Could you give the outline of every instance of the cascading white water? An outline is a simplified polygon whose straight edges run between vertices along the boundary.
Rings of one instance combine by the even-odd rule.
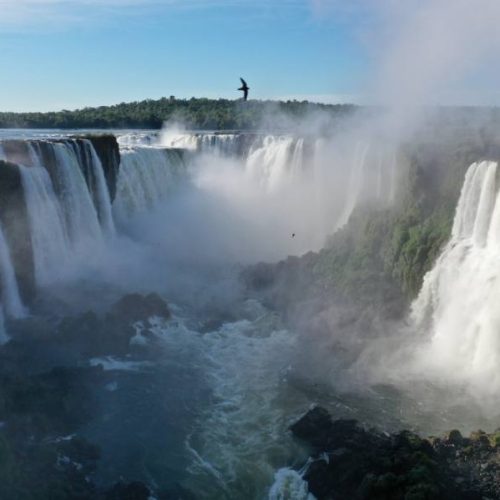
[[[424,364],[431,371],[452,379],[468,383],[484,391],[497,391],[500,387],[500,309],[497,304],[500,299],[500,197],[498,192],[497,175],[498,166],[496,162],[484,161],[470,166],[467,172],[456,211],[451,239],[433,268],[425,277],[419,296],[413,304],[411,317],[416,328],[428,332],[429,339],[418,355],[418,364]]]
[[[297,140],[290,136],[266,136],[262,144],[258,141],[252,147],[246,161],[246,171],[249,176],[255,180],[262,186],[271,190],[275,189],[295,176],[302,172],[302,164],[301,157],[303,145],[303,139]]]
[[[92,242],[99,242],[102,238],[102,233],[98,218],[98,215],[74,151],[67,145],[63,143],[54,143],[52,146],[56,160],[55,165],[57,180],[60,185],[59,198],[66,221],[70,240],[75,247]]]
[[[349,182],[346,193],[346,198],[343,211],[338,223],[338,228],[346,224],[354,209],[355,209],[362,194],[363,188],[363,175],[365,168],[366,159],[368,154],[369,147],[369,143],[357,143],[356,149],[349,178]]]
[[[269,492],[268,499],[271,500],[316,500],[314,496],[308,490],[308,485],[299,472],[289,468],[281,468],[275,475],[275,480]]]
[[[116,232],[113,218],[111,201],[103,169],[102,164],[92,144],[89,140],[83,140],[86,153],[89,157],[92,170],[96,186],[96,193],[95,198],[100,222],[105,233],[112,236]]]
[[[138,148],[136,149],[126,149],[122,151],[122,160],[117,185],[117,192],[113,207],[114,214],[119,222],[123,224],[133,214],[149,210],[166,198],[171,191],[178,185],[179,181],[185,174],[185,167],[179,152],[153,148]]]
[[[15,318],[20,318],[25,316],[27,312],[23,304],[21,299],[15,274],[10,255],[9,249],[1,227],[0,228],[0,277],[2,302],[1,323],[3,323],[3,311],[4,309],[8,316]],[[0,324],[0,330],[4,326]],[[2,336],[0,331],[0,338]]]
[[[303,180],[308,161],[305,157],[305,138],[291,135],[256,135],[246,142],[251,146],[238,152],[238,143],[245,134],[212,134],[167,132],[163,133],[163,143],[166,147],[187,149],[229,157],[239,155],[243,161],[245,170],[249,178],[258,183],[262,188],[272,191],[294,182]],[[346,182],[345,175],[340,174],[341,169],[349,172],[347,186],[343,188],[344,206],[340,217],[332,230],[344,225],[359,202],[372,202],[384,207],[390,206],[395,201],[398,178],[397,156],[394,147],[367,140],[358,142],[354,148],[344,146],[343,157],[335,157],[329,162],[323,158],[321,162],[314,161],[316,173],[319,165],[330,170],[339,170],[335,184]],[[335,144],[335,140],[322,139],[314,143],[315,157],[325,152],[324,144],[328,142]],[[327,175],[317,175],[318,179],[332,178],[331,173]]]
[[[338,227],[345,225],[355,208],[362,203],[374,203],[379,207],[384,208],[392,205],[396,198],[396,188],[398,180],[398,171],[396,151],[390,147],[369,142],[357,142],[354,155],[349,162],[351,166],[344,208],[338,223]]]
[[[274,189],[291,178],[299,176],[303,172],[304,164],[304,139],[291,136],[269,135],[264,137],[260,135],[245,138],[244,134],[208,134],[170,133],[166,131],[163,137],[163,144],[167,147],[194,150],[201,153],[223,156],[227,158],[242,154],[247,174],[264,188]],[[239,143],[245,141],[252,145],[245,151],[239,151]]]
[[[130,147],[145,146],[149,146],[157,144],[159,140],[159,136],[158,132],[152,132],[129,132],[122,135],[117,136],[117,141],[120,147]]]
[[[237,155],[239,134],[227,134],[219,133],[215,134],[203,133],[182,133],[165,131],[162,135],[161,141],[161,145],[168,148],[176,148],[194,150],[204,153],[208,153],[228,156]]]
[[[325,243],[330,235],[345,224],[356,207],[368,203],[371,207],[388,208],[396,201],[396,186],[400,178],[395,147],[386,143],[380,144],[368,139],[354,143],[351,137],[325,138],[318,140],[292,135],[228,135],[227,139],[221,134],[191,134],[165,131],[163,136],[170,139],[164,143],[171,147],[184,147],[203,154],[191,154],[186,158],[194,160],[194,183],[212,196],[223,197],[225,203],[232,203],[235,209],[231,213],[240,215],[245,220],[249,219],[251,224],[274,226],[273,234],[257,234],[250,237],[278,239],[274,248],[286,247],[284,254],[280,252],[268,258],[286,257],[287,252],[298,254],[311,250],[319,250]],[[221,154],[220,142],[226,140],[231,144],[231,150],[238,150],[237,154]],[[284,243],[290,236],[294,240],[291,245]],[[268,215],[258,213],[267,209]],[[259,205],[262,210],[257,210],[255,205]]]
[[[91,142],[85,139],[80,141],[71,140],[54,142],[27,141],[28,156],[25,161],[29,166],[20,165],[21,178],[27,207],[34,261],[36,283],[43,286],[61,280],[69,263],[74,257],[75,252],[83,253],[103,240],[103,233],[114,236],[115,230],[110,197],[101,162]],[[88,186],[83,174],[84,170],[90,177]]]
[[[303,170],[304,164],[304,138],[299,138],[296,142],[292,156],[291,163],[291,169],[292,173],[297,174]]]
[[[59,279],[70,254],[70,246],[62,213],[48,172],[42,167],[30,167],[20,166],[21,177],[27,208],[34,259],[36,281],[38,285],[44,285]]]
[[[32,224],[35,255],[37,283],[50,282],[49,276],[58,276],[62,265],[71,258],[70,253],[75,250],[81,253],[103,239],[103,234],[115,234],[114,217],[123,227],[131,215],[154,208],[178,186],[180,179],[189,178],[184,160],[197,159],[190,164],[189,179],[193,188],[203,191],[203,196],[223,202],[227,210],[254,225],[245,234],[245,238],[268,239],[270,247],[277,248],[275,258],[321,248],[327,236],[346,221],[358,203],[370,197],[379,200],[393,198],[395,163],[387,161],[387,152],[362,144],[351,169],[349,161],[343,163],[341,155],[323,159],[320,169],[312,160],[322,141],[309,145],[302,137],[231,134],[183,134],[183,141],[194,141],[199,155],[184,154],[176,149],[147,147],[121,149],[122,161],[118,177],[116,198],[112,207],[101,162],[91,142],[87,140],[28,141],[29,156],[25,161],[36,169],[29,175],[23,168],[23,182],[31,186],[29,218],[43,219],[47,213],[57,214],[55,226],[47,232],[48,219],[43,223]],[[345,190],[345,180],[350,176],[350,186]],[[41,173],[46,168],[51,177]],[[40,208],[43,203],[48,203],[48,207]]]
[[[206,152],[229,156],[236,154],[238,143],[237,144],[238,135],[232,134],[202,134],[198,140],[198,149],[202,152]]]
[[[198,135],[194,134],[187,134],[165,131],[162,137],[162,145],[169,148],[176,148],[193,150],[197,150],[199,142],[198,139]]]

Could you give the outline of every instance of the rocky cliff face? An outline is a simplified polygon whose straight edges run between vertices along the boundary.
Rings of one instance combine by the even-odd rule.
[[[9,242],[10,251],[18,283],[22,297],[26,300],[32,298],[34,293],[34,268],[33,255],[31,243],[29,222],[19,167],[13,163],[0,161],[0,218],[4,231]]]
[[[110,197],[106,199],[109,218],[111,209],[109,203],[116,193],[117,178],[120,165],[120,153],[116,138],[110,134],[102,136],[82,136],[69,139],[33,140],[5,140],[0,143],[3,155],[9,161],[0,161],[0,219],[10,251],[12,261],[22,297],[28,304],[35,295],[34,249],[32,242],[33,229],[28,214],[26,194],[23,190],[20,165],[27,168],[42,167],[48,172],[56,197],[71,202],[77,195],[68,189],[68,178],[71,170],[79,167],[83,174],[94,205],[100,219],[104,217],[102,211],[103,190],[108,189]],[[102,165],[102,172],[96,160],[96,154]],[[96,178],[97,168],[100,173],[100,179]],[[61,174],[68,171],[68,176]],[[94,146],[95,152],[90,145]]]
[[[110,134],[108,135],[91,135],[86,137],[93,145],[102,164],[110,195],[111,201],[113,202],[116,195],[116,191],[117,181],[121,159],[120,158],[119,146],[116,137]]]

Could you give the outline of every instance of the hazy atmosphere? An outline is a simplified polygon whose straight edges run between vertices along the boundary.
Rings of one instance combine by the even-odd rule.
[[[335,0],[0,0],[0,295],[0,500],[346,500],[500,500],[500,69],[500,4],[495,0],[384,0],[343,2]]]

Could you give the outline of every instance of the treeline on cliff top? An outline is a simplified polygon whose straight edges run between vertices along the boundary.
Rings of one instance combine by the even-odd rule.
[[[255,129],[261,127],[267,116],[282,115],[289,118],[301,118],[312,112],[321,111],[329,113],[333,118],[345,116],[354,110],[356,106],[347,104],[332,105],[311,103],[307,101],[261,101],[253,100],[246,102],[239,100],[197,98],[185,99],[178,99],[172,97],[106,106],[85,108],[71,111],[24,113],[4,112],[0,114],[0,128],[57,128],[61,129],[84,128],[131,128],[160,129],[165,121],[176,120],[181,122],[190,129],[209,130],[236,130]]]
[[[300,124],[302,119],[318,113],[330,119],[321,121],[325,127],[334,125],[344,118],[360,111],[367,112],[361,116],[377,115],[382,112],[383,108],[371,106],[361,106],[350,104],[326,104],[293,100],[283,101],[237,100],[201,98],[179,99],[173,96],[156,100],[150,99],[113,105],[52,112],[0,112],[0,128],[4,128],[113,129],[133,128],[142,129],[160,129],[166,121],[179,122],[191,130],[254,130],[268,127],[274,129],[287,128],[294,123]],[[490,107],[439,107],[428,109],[427,133],[430,125],[438,131],[443,127],[466,129],[469,135],[471,128],[485,128],[490,129],[500,127],[500,108]]]

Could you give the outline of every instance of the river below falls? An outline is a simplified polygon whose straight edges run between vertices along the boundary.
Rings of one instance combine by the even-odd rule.
[[[278,315],[254,300],[248,300],[243,308],[246,312],[240,320],[224,323],[211,331],[200,332],[186,310],[174,307],[174,318],[166,322],[152,320],[151,331],[159,338],[162,352],[155,363],[109,357],[89,360],[92,365],[100,364],[113,375],[113,381],[99,389],[99,408],[94,419],[83,429],[82,435],[99,445],[102,451],[97,480],[106,485],[118,477],[143,481],[159,489],[175,491],[180,486],[193,492],[197,499],[219,499],[308,498],[298,475],[294,475],[282,484],[284,472],[304,466],[308,455],[288,432],[288,427],[314,404],[325,406],[335,418],[354,418],[388,432],[407,427],[423,434],[438,434],[455,427],[465,430],[494,427],[493,423],[480,416],[474,407],[466,404],[450,406],[444,404],[443,389],[427,386],[412,395],[391,386],[353,387],[351,391],[336,391],[334,380],[320,385],[295,370],[294,362],[300,354],[300,336],[284,328]],[[295,488],[294,497],[278,496],[282,488]]]

